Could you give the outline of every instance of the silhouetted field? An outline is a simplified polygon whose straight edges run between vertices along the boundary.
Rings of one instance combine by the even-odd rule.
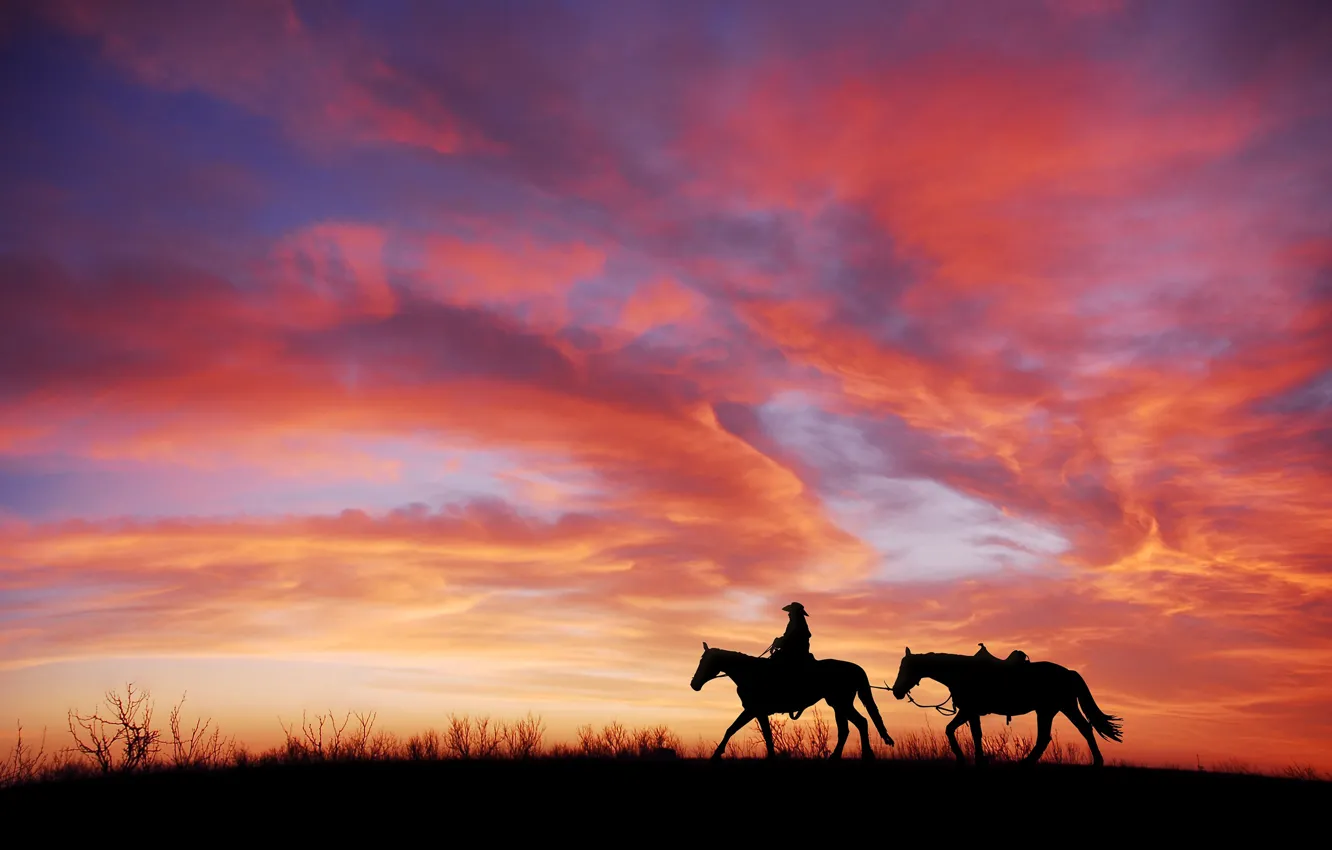
[[[1151,769],[1120,764],[1091,769],[1081,746],[1054,741],[1039,766],[1016,765],[1033,743],[1005,726],[983,741],[993,764],[957,767],[940,732],[901,730],[895,747],[875,746],[876,760],[860,762],[855,734],[844,760],[832,762],[829,724],[817,708],[798,723],[772,718],[777,759],[767,760],[756,727],[734,739],[723,761],[707,761],[716,742],[700,740],[689,746],[667,727],[583,726],[573,741],[548,743],[540,716],[510,721],[450,715],[444,727],[404,737],[375,728],[375,714],[318,715],[283,724],[283,745],[254,752],[226,737],[206,718],[186,723],[177,704],[163,729],[154,722],[150,697],[131,688],[123,695],[108,692],[102,714],[69,714],[70,747],[23,738],[0,769],[0,816],[98,823],[101,815],[159,826],[204,817],[236,826],[269,829],[273,818],[305,828],[374,822],[378,835],[406,830],[423,819],[443,817],[512,834],[554,823],[603,823],[629,818],[645,836],[664,829],[727,830],[739,823],[762,822],[768,830],[806,829],[829,819],[846,829],[983,834],[1000,837],[1029,823],[1141,834],[1142,838],[1176,835],[1193,841],[1206,834],[1233,839],[1252,828],[1269,837],[1309,825],[1320,827],[1332,801],[1332,784],[1311,768],[1291,766],[1279,776],[1265,776],[1236,761],[1187,770]],[[970,757],[969,735],[961,740]]]
[[[1259,828],[1267,838],[1321,824],[1332,801],[1332,783],[1258,776],[1118,767],[996,765],[980,769],[911,761],[693,760],[566,759],[352,762],[153,772],[31,784],[0,791],[0,809],[44,820],[66,814],[84,819],[152,809],[155,822],[190,817],[192,812],[224,813],[228,824],[264,831],[274,816],[326,827],[334,819],[350,828],[373,823],[377,835],[407,832],[417,819],[511,834],[532,832],[581,838],[694,833],[704,841],[749,822],[768,834],[830,826],[849,836],[861,832],[950,836],[1056,830],[1045,837],[1052,844],[1067,826],[1093,839],[1109,831],[1135,833],[1154,842],[1164,836],[1236,835]]]

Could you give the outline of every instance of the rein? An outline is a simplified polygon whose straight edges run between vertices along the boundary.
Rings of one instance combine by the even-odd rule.
[[[955,705],[950,709],[944,708],[953,698],[951,692],[947,698],[938,704],[928,705],[922,705],[916,702],[909,691],[904,695],[911,704],[921,708],[932,709],[936,710],[940,714],[946,716],[952,716],[957,714],[958,710]],[[882,686],[869,686],[872,688],[888,691],[892,690],[891,686],[887,686],[886,683]]]
[[[718,672],[704,682],[705,683],[720,678],[730,678],[728,673],[723,672]],[[770,644],[770,646],[761,653],[757,658],[763,658],[773,651],[775,644]]]

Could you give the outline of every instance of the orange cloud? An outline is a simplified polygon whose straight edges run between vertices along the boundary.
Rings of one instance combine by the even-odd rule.
[[[256,2],[195,15],[63,3],[49,11],[176,114],[168,93],[191,91],[278,123],[301,149],[267,148],[242,168],[209,167],[212,147],[180,125],[166,136],[205,196],[227,198],[223,251],[182,245],[125,215],[137,252],[116,258],[85,228],[44,256],[20,227],[0,267],[0,545],[0,668],[156,654],[378,658],[404,688],[533,701],[597,719],[626,707],[717,733],[733,698],[684,689],[700,641],[758,652],[781,627],[779,605],[798,597],[814,612],[816,654],[854,659],[890,679],[902,648],[971,651],[978,640],[1080,668],[1103,703],[1129,719],[1126,758],[1186,758],[1230,740],[1256,760],[1328,760],[1332,603],[1329,581],[1328,295],[1323,103],[1314,24],[1280,62],[1234,9],[1209,21],[1208,38],[1161,37],[1134,4],[1072,2],[985,14],[942,30],[929,3],[892,16],[890,51],[835,8],[803,20],[775,13],[729,56],[723,24],[656,30],[630,10],[605,28],[659,33],[647,44],[587,40],[595,21],[550,14],[557,52],[491,21],[460,23],[443,61],[392,49],[394,26]],[[154,487],[146,468],[199,477],[239,468],[272,485],[308,484],[279,514],[107,519],[81,507],[91,486]],[[106,173],[53,144],[50,163],[16,144],[14,170],[45,164],[56,190],[37,189],[45,227],[109,203],[92,189]],[[408,438],[433,450],[500,460],[413,479],[413,451],[374,450]],[[369,484],[402,486],[399,511],[370,510]],[[959,578],[933,577],[956,553],[982,552]],[[1116,42],[1129,23],[1152,34],[1150,51]],[[454,674],[445,685],[399,667],[434,664]],[[264,193],[229,189],[233,176],[263,173]],[[272,143],[250,127],[227,155]],[[889,725],[922,723],[914,708],[891,705]],[[38,517],[65,498],[79,522]],[[629,45],[648,57],[606,73]],[[1200,71],[1174,80],[1160,55]],[[133,205],[156,206],[151,174]]]
[[[634,333],[640,333],[656,325],[689,320],[698,315],[704,307],[701,298],[677,282],[668,278],[658,280],[636,289],[621,311],[619,326]]]

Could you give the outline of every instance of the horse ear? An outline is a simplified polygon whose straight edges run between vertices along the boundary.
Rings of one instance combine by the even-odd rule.
[[[909,656],[910,654],[911,656],[911,651],[908,646],[905,649],[905,655]]]
[[[706,652],[709,648],[707,643],[705,642],[703,642],[703,647]]]

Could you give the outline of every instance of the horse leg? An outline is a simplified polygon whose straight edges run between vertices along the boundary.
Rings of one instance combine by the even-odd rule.
[[[966,721],[968,716],[964,715],[959,712],[947,725],[945,729],[946,736],[959,764],[965,764],[965,757],[956,737],[956,730]]]
[[[834,707],[835,718],[838,734],[838,738],[836,746],[829,756],[830,759],[840,759],[846,741],[849,735],[849,726],[847,717],[845,711],[845,707]]]
[[[987,757],[983,754],[982,737],[982,727],[981,720],[979,715],[974,715],[969,720],[970,729],[972,733],[974,748],[975,763],[979,766],[983,766],[987,762]]]
[[[850,721],[855,726],[860,738],[863,759],[873,759],[874,755],[869,735],[869,725],[867,719],[849,703],[845,709]]]
[[[775,755],[771,726],[769,717],[765,715],[761,715],[757,718],[766,747],[766,758],[772,759]]]
[[[1056,712],[1042,708],[1037,711],[1037,736],[1031,751],[1022,759],[1022,764],[1033,764],[1038,761],[1051,741],[1051,727]]]
[[[712,757],[714,760],[721,759],[728,743],[732,736],[747,724],[750,720],[754,719],[755,715],[752,711],[745,709],[737,718],[726,731],[721,741],[714,752]]]
[[[1077,706],[1075,705],[1062,709],[1064,713],[1083,736],[1086,740],[1092,753],[1093,765],[1098,767],[1103,766],[1103,759],[1096,741],[1093,728],[1090,723],[1083,715]]]

